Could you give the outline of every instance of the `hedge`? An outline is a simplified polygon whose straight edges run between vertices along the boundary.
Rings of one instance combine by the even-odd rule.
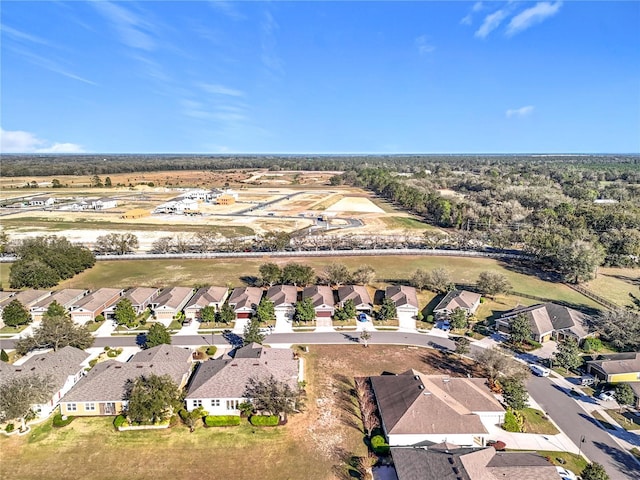
[[[382,435],[376,435],[371,438],[371,446],[374,452],[375,453],[381,455],[388,455],[390,451],[390,448],[385,439]]]
[[[113,423],[115,428],[118,428],[123,426],[128,423],[126,417],[122,415],[118,415],[114,420],[114,422]]]
[[[505,414],[503,426],[503,430],[510,432],[521,432],[521,428],[518,420],[516,416],[512,410],[508,410]]]
[[[209,427],[215,427],[236,426],[240,425],[240,416],[229,415],[213,416],[210,415],[205,417],[205,425]]]
[[[67,425],[72,422],[75,417],[71,416],[67,416],[67,417],[63,419],[63,416],[59,413],[53,417],[53,426],[57,428],[63,427]]]
[[[250,423],[255,426],[277,426],[279,423],[279,415],[273,415],[269,416],[265,415],[252,415],[249,419]]]

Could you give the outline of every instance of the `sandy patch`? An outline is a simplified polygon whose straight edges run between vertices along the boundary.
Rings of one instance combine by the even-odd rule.
[[[326,209],[327,211],[348,212],[375,213],[386,213],[382,209],[375,205],[372,201],[367,198],[359,197],[350,197],[348,195]]]

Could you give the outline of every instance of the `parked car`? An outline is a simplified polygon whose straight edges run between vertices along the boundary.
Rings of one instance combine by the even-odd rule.
[[[611,401],[615,399],[613,391],[603,391],[598,395],[598,399],[602,400],[603,401]]]
[[[541,377],[548,377],[550,373],[549,369],[536,364],[529,364],[529,367],[534,374]]]
[[[271,327],[261,327],[263,328],[259,328],[259,333],[263,335],[268,335],[273,332],[272,331]]]
[[[557,471],[559,475],[562,480],[577,480],[578,478],[576,474],[570,470],[565,469],[565,468],[560,466],[556,466]]]
[[[594,377],[590,376],[582,376],[580,379],[580,384],[583,386],[590,386],[596,383],[596,379]]]

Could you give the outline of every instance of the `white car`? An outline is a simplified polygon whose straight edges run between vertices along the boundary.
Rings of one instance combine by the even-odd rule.
[[[598,399],[605,401],[611,401],[615,399],[613,391],[603,391],[598,395]]]
[[[578,478],[575,473],[560,466],[556,466],[557,471],[559,475],[562,480],[577,480]]]
[[[538,376],[544,377],[548,377],[550,373],[549,369],[536,364],[529,364],[529,367],[534,374]]]

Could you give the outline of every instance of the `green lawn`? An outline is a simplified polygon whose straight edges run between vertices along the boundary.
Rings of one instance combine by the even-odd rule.
[[[0,334],[10,334],[14,335],[19,333],[25,329],[29,325],[22,325],[15,327],[11,326],[7,326],[5,325],[4,327],[0,328]]]
[[[524,417],[524,424],[525,432],[538,434],[553,435],[560,433],[559,431],[548,419],[544,418],[544,413],[539,410],[531,408],[526,408],[519,412]]]
[[[605,429],[611,430],[615,430],[615,426],[608,422],[599,412],[594,410],[591,415],[600,422]]]
[[[370,264],[376,271],[377,287],[382,288],[388,283],[405,282],[417,268],[428,269],[446,267],[456,283],[475,283],[480,272],[490,270],[504,273],[509,279],[515,291],[552,301],[559,300],[573,305],[597,308],[597,304],[565,285],[545,281],[538,278],[509,268],[507,264],[494,259],[455,257],[412,256],[345,257],[275,258],[266,256],[258,259],[164,260],[106,261],[99,262],[92,268],[60,284],[58,288],[87,288],[94,289],[106,286],[128,287],[135,286],[192,286],[206,284],[216,285],[243,286],[250,277],[258,277],[258,267],[265,262],[274,262],[282,265],[289,262],[304,263],[314,267],[318,273],[327,263],[340,262],[352,270],[363,264]],[[529,305],[541,300],[525,298],[514,294],[490,299],[482,304],[477,316],[481,319],[509,310],[518,304]],[[2,264],[1,280],[6,287],[8,281],[8,268]],[[426,301],[434,298],[432,293],[420,297]]]
[[[587,465],[586,461],[583,457],[567,452],[545,451],[537,451],[537,453],[547,458],[555,465],[561,466],[573,472],[577,475],[580,475],[583,470]]]
[[[624,411],[621,413],[617,410],[612,409],[608,409],[607,412],[618,424],[627,430],[633,431],[634,430],[640,430],[640,417],[639,417],[628,411]]]
[[[414,229],[425,230],[430,229],[432,230],[437,228],[433,226],[410,217],[393,216],[391,217],[383,217],[382,219],[389,229],[399,229],[403,228],[408,229]]]
[[[188,428],[181,426],[165,430],[116,432],[112,426],[113,418],[76,418],[70,425],[59,429],[52,428],[51,420],[34,428],[31,434],[25,437],[1,437],[0,442],[0,468],[4,477],[18,479],[56,479],[79,478],[95,480],[181,478],[187,479],[204,478],[237,478],[263,480],[298,479],[303,471],[306,478],[323,479],[331,478],[332,463],[325,458],[310,451],[307,442],[297,439],[289,427],[262,428],[250,426],[245,420],[240,427],[224,428],[206,428],[199,426],[194,433],[189,433]]]
[[[584,285],[586,288],[618,305],[625,306],[630,306],[634,305],[633,299],[630,294],[640,299],[640,269],[622,268],[600,268],[596,278]]]

